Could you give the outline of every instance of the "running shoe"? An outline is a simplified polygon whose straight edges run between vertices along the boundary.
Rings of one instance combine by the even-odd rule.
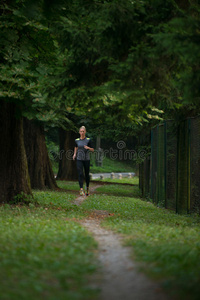
[[[80,190],[80,196],[84,196],[85,194],[83,190]]]
[[[89,196],[89,188],[87,188],[86,192],[86,196]]]

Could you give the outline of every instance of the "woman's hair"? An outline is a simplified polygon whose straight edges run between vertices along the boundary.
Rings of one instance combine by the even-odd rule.
[[[84,129],[86,133],[86,127],[85,126],[81,126],[79,130],[80,131],[82,129]]]

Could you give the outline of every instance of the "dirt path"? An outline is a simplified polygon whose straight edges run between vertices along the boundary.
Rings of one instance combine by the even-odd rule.
[[[102,267],[101,269],[95,278],[96,283],[95,286],[101,289],[101,294],[99,300],[170,300],[164,294],[160,288],[159,285],[153,282],[137,270],[137,264],[130,259],[131,253],[131,249],[122,245],[123,238],[119,235],[105,229],[100,226],[101,218],[108,216],[108,211],[102,211],[94,210],[92,213],[90,218],[79,221],[88,231],[92,233],[99,246],[98,258]],[[75,201],[75,205],[80,205],[85,199],[85,197],[78,197]],[[98,186],[96,185],[91,190],[92,193]]]

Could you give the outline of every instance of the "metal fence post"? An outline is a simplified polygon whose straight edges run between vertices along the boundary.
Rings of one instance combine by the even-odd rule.
[[[168,122],[164,121],[164,185],[165,193],[164,191],[165,203],[165,209],[167,205],[166,201],[167,187],[167,123]]]
[[[176,166],[176,213],[178,213],[178,202],[179,192],[178,194],[179,188],[179,173],[178,175],[179,171],[178,173],[179,161],[179,136],[180,126],[178,126],[177,131],[177,152],[176,157],[177,155]]]
[[[190,200],[191,192],[190,194],[191,188],[191,177],[190,179],[191,173],[190,175],[191,167],[190,165],[191,161],[190,157],[191,149],[191,119],[189,119],[187,120],[188,128],[188,163],[187,161],[188,165],[187,171],[188,175],[188,178],[187,176],[188,180],[187,184],[188,186],[188,206],[187,208],[189,214],[190,211],[191,202]]]

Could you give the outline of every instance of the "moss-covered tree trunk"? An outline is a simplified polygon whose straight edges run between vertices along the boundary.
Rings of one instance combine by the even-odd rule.
[[[24,134],[25,146],[28,164],[29,173],[31,182],[31,187],[35,189],[43,189],[47,188],[53,189],[57,187],[56,181],[54,175],[49,157],[46,145],[45,138],[44,129],[42,125],[34,121],[30,121],[24,118]]]
[[[77,135],[72,131],[66,131],[62,129],[61,128],[59,132],[60,142],[59,163],[59,169],[57,177],[57,179],[64,180],[77,180],[77,174],[76,163],[73,159],[74,146],[75,142],[74,142]]]
[[[15,103],[7,103],[1,100],[0,107],[0,202],[8,203],[12,202],[17,195],[21,194],[20,201],[22,202],[26,197],[26,195],[32,195],[30,181],[28,172],[28,168],[26,156],[24,145],[23,126],[23,119],[20,117],[16,118],[17,113],[17,109]]]

